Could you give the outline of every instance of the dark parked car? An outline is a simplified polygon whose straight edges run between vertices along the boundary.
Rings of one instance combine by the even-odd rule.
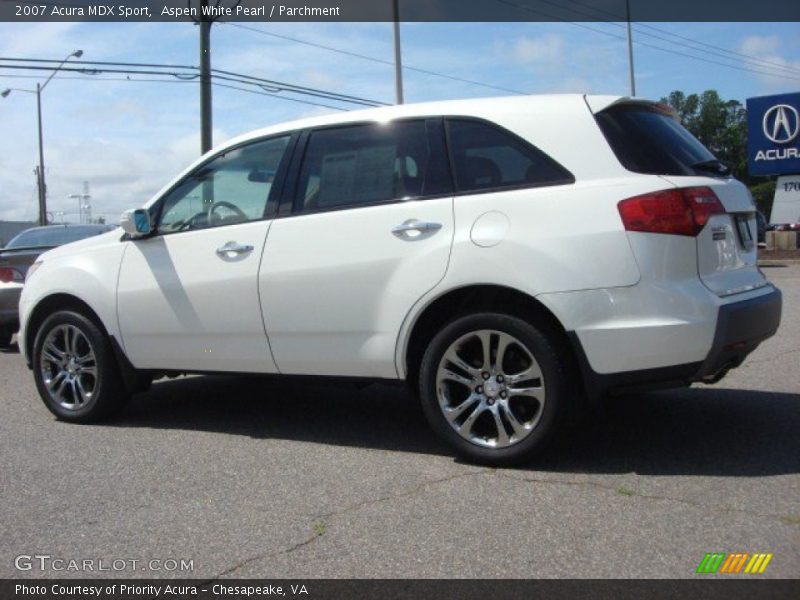
[[[7,347],[10,343],[12,336],[18,329],[18,304],[21,291],[28,269],[42,253],[52,248],[109,231],[114,228],[108,225],[89,224],[81,225],[63,224],[30,228],[18,234],[0,251],[0,347]]]

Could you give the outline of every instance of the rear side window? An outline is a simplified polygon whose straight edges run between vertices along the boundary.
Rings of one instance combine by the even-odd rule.
[[[626,169],[638,173],[660,175],[689,175],[728,174],[726,170],[708,149],[677,121],[672,116],[652,106],[622,106],[612,107],[596,115],[596,120],[619,161]]]
[[[326,210],[446,194],[452,190],[446,167],[446,157],[440,136],[429,134],[428,128],[436,125],[422,120],[415,120],[384,124],[369,124],[318,130],[310,134],[301,170],[298,189],[298,209],[304,211]]]
[[[573,183],[575,178],[568,171],[544,153],[515,135],[498,127],[485,122],[463,119],[447,119],[448,137],[457,191],[464,192]]]

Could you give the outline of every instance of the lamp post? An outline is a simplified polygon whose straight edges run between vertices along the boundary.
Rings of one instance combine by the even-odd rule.
[[[85,215],[87,224],[92,222],[91,211],[91,196],[89,193],[89,186],[88,181],[84,181],[83,186],[83,193],[79,194],[70,194],[66,197],[69,199],[78,199],[78,223],[80,224],[84,222],[84,217]]]
[[[631,19],[630,6],[630,0],[626,0],[627,39],[628,50],[629,68],[630,94],[633,98],[636,94],[634,68],[634,63]]]
[[[404,104],[402,69],[402,59],[400,33],[399,4],[399,0],[393,0],[393,37],[394,55],[395,77],[396,104]]]
[[[31,90],[16,88],[9,88],[3,91],[0,95],[5,98],[13,91],[35,94],[37,98],[38,145],[39,155],[39,163],[37,171],[38,197],[39,207],[39,225],[47,225],[46,193],[46,189],[44,163],[43,142],[42,112],[41,105],[41,93],[57,73],[70,58],[80,58],[83,54],[83,50],[77,50],[66,57],[53,71],[43,84],[37,83],[35,91]]]

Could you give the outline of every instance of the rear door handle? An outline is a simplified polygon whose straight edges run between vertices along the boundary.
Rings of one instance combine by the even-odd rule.
[[[228,257],[232,255],[238,255],[250,252],[255,248],[251,245],[243,245],[234,241],[230,241],[225,244],[216,250],[217,255],[224,257]]]
[[[433,233],[441,229],[442,225],[441,223],[429,222],[423,222],[416,219],[408,219],[401,224],[392,228],[392,233],[396,236],[402,239],[413,239],[425,233]]]

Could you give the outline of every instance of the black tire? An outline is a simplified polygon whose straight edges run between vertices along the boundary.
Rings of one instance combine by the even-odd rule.
[[[0,328],[0,348],[5,349],[9,348],[11,346],[11,342],[13,335],[12,327],[9,325],[2,325]]]
[[[114,416],[124,407],[129,398],[124,386],[112,347],[106,334],[92,321],[80,313],[69,311],[59,311],[47,318],[37,331],[33,349],[32,362],[35,382],[39,393],[46,407],[61,420],[78,423],[87,423],[100,421]],[[81,341],[82,350],[88,348],[93,352],[97,376],[94,380],[89,399],[79,405],[76,401],[73,407],[65,406],[52,396],[45,381],[46,376],[58,371],[54,364],[43,358],[43,348],[51,333],[63,330],[65,326],[74,333],[74,328],[82,334],[85,341]],[[67,388],[65,393],[67,399],[73,398],[75,387],[71,390]],[[92,383],[90,376],[87,382]]]
[[[422,359],[419,383],[420,399],[427,418],[434,430],[443,438],[462,456],[474,462],[496,466],[517,464],[531,460],[544,449],[562,422],[573,394],[569,374],[571,362],[567,356],[557,351],[560,345],[555,342],[553,334],[547,335],[545,330],[516,317],[494,313],[477,313],[458,318],[447,325],[432,339]],[[545,386],[544,402],[538,406],[539,413],[535,422],[524,436],[504,447],[488,447],[467,439],[457,432],[445,416],[444,409],[440,404],[437,374],[444,355],[453,344],[475,331],[490,330],[506,334],[515,338],[518,349],[520,345],[537,361],[541,376],[539,383]],[[510,382],[505,384],[509,386],[507,399],[503,414],[508,415],[508,407],[513,400]],[[495,354],[499,351],[496,345],[499,336],[495,335],[489,345],[494,344]],[[507,415],[505,419],[507,434],[511,428]],[[494,404],[496,400],[488,396],[481,396]],[[464,384],[464,394],[470,395],[469,388]],[[473,409],[467,408],[463,414],[470,413]],[[517,435],[512,431],[510,439]]]

